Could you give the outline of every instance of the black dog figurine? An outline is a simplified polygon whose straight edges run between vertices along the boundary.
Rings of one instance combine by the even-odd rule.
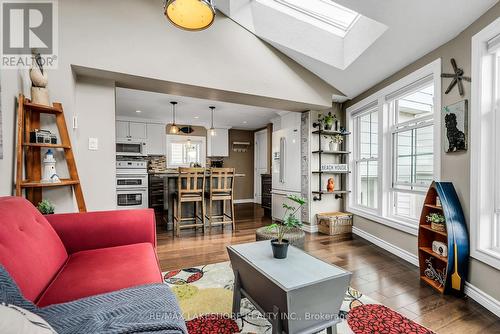
[[[464,150],[466,150],[465,134],[457,128],[457,123],[456,114],[450,113],[445,116],[445,124],[447,131],[447,136],[449,144],[448,152],[454,152]]]

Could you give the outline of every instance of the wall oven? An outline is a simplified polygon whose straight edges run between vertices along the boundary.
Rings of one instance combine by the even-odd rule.
[[[137,209],[148,208],[148,185],[147,162],[142,159],[128,157],[116,161],[116,179],[117,201],[117,209]]]
[[[137,188],[133,189],[117,189],[117,205],[118,209],[142,209],[148,207],[148,192],[147,188]]]
[[[145,142],[135,142],[124,139],[125,140],[117,140],[116,143],[116,155],[123,156],[146,156],[145,152],[146,144]]]

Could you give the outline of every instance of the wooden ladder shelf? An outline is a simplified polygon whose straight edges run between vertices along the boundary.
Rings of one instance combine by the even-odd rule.
[[[62,106],[60,103],[53,103],[53,107],[35,104],[32,103],[20,93],[18,101],[17,146],[16,154],[17,156],[16,165],[16,196],[22,196],[24,188],[26,198],[36,206],[42,199],[42,192],[43,188],[50,187],[72,186],[74,191],[79,211],[86,212],[86,207],[75,160]],[[61,179],[61,182],[55,183],[45,183],[41,182],[42,173],[41,158],[41,148],[63,149],[70,177],[69,179]],[[30,143],[30,131],[40,128],[40,113],[54,115],[60,138],[61,144]],[[25,179],[23,179],[23,164],[24,162]]]

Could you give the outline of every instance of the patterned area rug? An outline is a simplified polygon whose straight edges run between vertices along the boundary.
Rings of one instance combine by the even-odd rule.
[[[229,261],[210,265],[163,272],[164,282],[170,286],[177,297],[190,334],[217,334],[250,333],[260,334],[272,332],[271,325],[247,299],[243,299],[241,303],[241,311],[242,317],[235,321],[230,318],[232,310],[232,295],[234,276]],[[434,334],[432,331],[412,321],[354,289],[348,288],[339,315],[342,320],[337,326],[337,334]],[[327,333],[324,329],[321,334]]]
[[[226,334],[239,332],[244,333],[271,333],[271,325],[247,299],[242,299],[241,310],[242,317],[235,322],[229,318],[232,310],[232,294],[234,275],[229,262],[224,262],[203,266],[171,271],[163,273],[165,283],[170,285],[177,297],[187,323],[190,334],[199,333],[215,333]],[[354,289],[348,288],[341,309],[340,315],[343,320],[337,327],[338,333],[343,334],[353,333],[345,320],[350,310],[357,306],[368,304],[377,304],[377,302]]]

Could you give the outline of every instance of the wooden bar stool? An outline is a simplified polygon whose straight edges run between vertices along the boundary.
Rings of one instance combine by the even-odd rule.
[[[180,229],[191,228],[196,228],[201,227],[205,232],[205,226],[204,222],[205,212],[204,194],[205,188],[205,168],[179,168],[179,174],[177,180],[177,191],[174,195],[174,211],[173,216],[174,226],[173,230],[175,236],[180,237]],[[182,203],[194,203],[194,215],[191,217],[182,217]],[[198,211],[199,203],[201,203],[201,215],[198,215]],[[190,221],[190,224],[181,224],[185,221]]]
[[[211,168],[210,173],[209,191],[205,192],[205,196],[209,202],[208,207],[208,214],[206,217],[209,222],[209,230],[213,226],[223,226],[227,224],[231,224],[234,231],[235,229],[234,201],[233,196],[235,169],[233,168]],[[214,215],[213,208],[214,201],[222,201],[222,213],[219,215]],[[226,201],[229,201],[230,211],[230,215],[226,214]]]

